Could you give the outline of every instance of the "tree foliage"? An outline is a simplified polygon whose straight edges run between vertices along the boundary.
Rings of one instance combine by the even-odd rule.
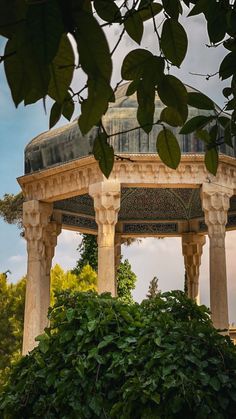
[[[236,132],[236,103],[235,94],[236,67],[235,63],[236,51],[236,6],[234,1],[226,0],[163,0],[159,2],[152,0],[125,1],[113,0],[75,1],[47,0],[43,1],[29,0],[1,0],[0,35],[6,38],[5,50],[1,60],[4,64],[7,81],[16,107],[22,102],[27,105],[48,97],[54,101],[50,116],[50,128],[60,119],[61,115],[70,120],[74,111],[74,102],[77,98],[81,105],[81,111],[78,121],[82,134],[86,134],[97,125],[97,137],[94,143],[94,154],[104,174],[108,177],[112,169],[115,157],[113,148],[109,143],[109,137],[115,133],[105,131],[102,120],[110,102],[114,101],[115,90],[111,86],[114,54],[125,34],[140,46],[132,50],[121,60],[121,74],[122,80],[130,81],[128,94],[136,93],[138,102],[137,117],[138,123],[147,134],[151,131],[153,125],[160,124],[162,129],[157,138],[157,150],[162,161],[172,168],[176,168],[180,160],[180,151],[178,143],[174,135],[166,126],[182,127],[180,133],[203,130],[205,135],[199,135],[199,139],[206,142],[206,152],[205,163],[211,173],[216,174],[218,162],[218,147],[224,141],[232,147],[232,137]],[[232,112],[231,117],[223,115],[221,110],[208,98],[200,92],[188,93],[183,83],[169,72],[172,67],[180,67],[187,53],[188,39],[184,26],[185,19],[201,14],[206,21],[210,46],[224,45],[226,54],[217,70],[221,80],[229,80],[229,86],[223,89],[227,104],[225,109]],[[150,52],[143,43],[143,34],[145,25],[153,25],[152,45],[156,44],[155,53]],[[85,73],[87,79],[84,87],[78,92],[72,91],[71,84],[75,72]],[[156,92],[165,106],[159,120],[155,120],[154,113]],[[188,121],[188,105],[204,111],[197,119],[192,118]],[[112,52],[108,42],[108,30],[114,27],[117,38]],[[211,117],[206,118],[206,111],[211,113]],[[75,45],[76,55],[71,45]],[[204,140],[209,132],[208,141]]]
[[[118,268],[117,275],[117,294],[119,298],[123,301],[127,303],[131,303],[134,302],[132,295],[132,290],[134,290],[136,284],[137,278],[136,274],[132,271],[131,266],[127,258],[122,262],[121,262]]]
[[[96,272],[98,268],[98,255],[97,236],[89,234],[82,234],[82,240],[78,247],[79,254],[79,258],[76,263],[76,267],[72,270],[72,273],[79,275],[84,265],[89,264]]]
[[[176,291],[157,296],[140,304],[126,304],[105,294],[101,296],[94,294],[79,293],[72,294],[64,293],[58,296],[55,307],[50,310],[50,327],[38,339],[40,344],[15,367],[3,392],[0,396],[0,408],[1,416],[11,419],[36,418],[40,417],[53,419],[58,417],[87,419],[104,418],[130,419],[183,418],[193,417],[201,419],[214,418],[229,419],[235,417],[236,405],[236,350],[229,338],[219,335],[212,325],[207,310],[204,306],[198,306],[181,292]]]
[[[5,221],[10,224],[16,224],[20,227],[22,228],[22,222],[23,210],[22,206],[24,200],[22,192],[19,193],[15,195],[13,194],[4,194],[4,195],[2,199],[0,199],[0,217],[2,217],[4,221]]]
[[[15,284],[8,283],[6,274],[0,274],[0,310],[1,314],[0,321],[0,388],[3,383],[7,372],[12,363],[19,359],[21,355],[23,332],[24,312],[26,277],[24,277]],[[65,272],[57,263],[51,270],[50,276],[51,278],[51,282],[50,305],[53,306],[56,301],[56,296],[58,292],[67,290],[80,292],[95,291],[97,290],[97,274],[89,265],[85,265],[81,270],[79,275],[72,274],[70,270]]]
[[[0,314],[1,312],[0,321],[0,388],[3,383],[7,371],[11,364],[19,358],[21,353],[23,330],[24,302],[25,298],[25,278],[24,278],[15,284],[9,284],[7,280],[7,275],[3,273],[4,274],[0,274]]]
[[[159,278],[155,277],[150,281],[148,292],[146,296],[149,299],[155,298],[160,292],[158,285]]]

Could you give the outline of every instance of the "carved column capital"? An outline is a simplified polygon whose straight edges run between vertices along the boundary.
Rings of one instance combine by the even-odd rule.
[[[225,231],[225,227],[227,223],[227,219],[228,211],[230,204],[230,198],[233,194],[233,190],[227,187],[217,185],[211,184],[203,184],[201,191],[202,206],[205,216],[205,221],[207,225],[208,229],[208,234],[210,238],[214,238],[215,244],[220,247],[224,246]]]
[[[45,255],[45,250],[44,241],[46,230],[50,221],[50,217],[52,213],[53,209],[53,205],[50,203],[46,203],[40,202],[36,200],[31,200],[33,201],[28,201],[23,204],[23,223],[25,231],[25,238],[27,241],[27,245],[28,255],[29,259],[42,259]]]
[[[96,224],[97,222],[99,230],[98,239],[98,244],[105,246],[109,246],[114,245],[114,227],[117,222],[118,218],[118,214],[120,207],[120,184],[114,181],[107,180],[100,183],[90,185],[89,190],[89,194],[93,197],[94,203]]]

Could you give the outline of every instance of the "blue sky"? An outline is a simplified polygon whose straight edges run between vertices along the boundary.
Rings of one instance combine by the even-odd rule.
[[[16,193],[20,190],[16,178],[24,173],[24,147],[33,137],[48,129],[48,115],[45,115],[41,102],[27,107],[20,106],[15,110],[5,78],[2,65],[0,68],[0,149],[1,153],[0,178],[0,197],[5,193]],[[160,278],[160,287],[162,291],[183,287],[184,270],[180,239],[144,239],[141,244],[137,243],[128,248],[123,248],[124,255],[129,258],[133,269],[138,276],[138,283],[134,295],[137,300],[142,299],[146,294],[149,282],[154,275]],[[207,82],[203,77],[192,76],[189,72],[213,73],[222,56],[222,49],[209,49],[204,46],[208,41],[206,36],[205,25],[199,18],[193,18],[188,24],[188,31],[191,35],[188,55],[181,69],[173,72],[189,84],[201,90],[207,94],[220,105],[223,105],[222,87],[216,76]],[[23,276],[26,271],[26,247],[24,239],[20,238],[19,231],[15,226],[10,226],[0,220],[1,239],[0,244],[0,271],[11,270],[12,274],[9,278],[14,281]],[[64,231],[59,238],[54,263],[58,262],[66,269],[73,268],[77,255],[76,249],[80,240],[79,234]],[[235,233],[229,233],[226,241],[227,251],[228,284],[229,292],[230,314],[231,321],[236,321],[236,282]],[[204,249],[201,271],[201,288],[202,302],[209,304],[208,242]],[[125,38],[121,46],[121,51],[116,51],[113,82],[115,83],[120,80],[120,74],[119,64],[124,53],[137,46],[130,39]],[[149,46],[153,35],[151,27],[146,27],[144,46]],[[115,42],[114,32],[109,37],[112,46]],[[0,39],[0,56],[3,51],[3,41]],[[82,81],[74,80],[74,86],[80,86]],[[199,49],[199,41],[203,46]],[[149,49],[153,50],[152,43]]]

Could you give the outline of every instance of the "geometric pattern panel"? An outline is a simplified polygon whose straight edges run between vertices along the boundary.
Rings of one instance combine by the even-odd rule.
[[[162,234],[169,233],[174,233],[178,232],[178,224],[176,223],[124,223],[123,226],[123,233],[136,234],[159,234],[164,233]]]
[[[199,189],[183,188],[147,188],[143,187],[141,188],[122,188],[121,207],[119,214],[119,220],[188,220],[194,218],[202,217],[203,215],[200,198]]]
[[[62,223],[63,225],[72,226],[89,229],[92,230],[97,230],[97,225],[95,221],[95,220],[88,218],[72,215],[64,214],[62,216]]]
[[[66,199],[54,202],[54,208],[66,211],[75,213],[79,213],[92,216],[95,216],[93,200],[88,194],[83,194],[85,195],[81,195]]]

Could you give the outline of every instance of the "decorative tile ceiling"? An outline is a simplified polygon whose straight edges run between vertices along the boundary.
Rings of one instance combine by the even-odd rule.
[[[204,217],[201,207],[200,193],[200,189],[180,188],[122,188],[121,199],[121,208],[119,212],[119,221],[139,220],[150,221],[181,220],[187,220]],[[66,213],[80,214],[86,216],[95,217],[93,202],[92,198],[87,194],[55,202],[53,208],[59,209]],[[236,196],[231,198],[230,211],[236,212]]]

